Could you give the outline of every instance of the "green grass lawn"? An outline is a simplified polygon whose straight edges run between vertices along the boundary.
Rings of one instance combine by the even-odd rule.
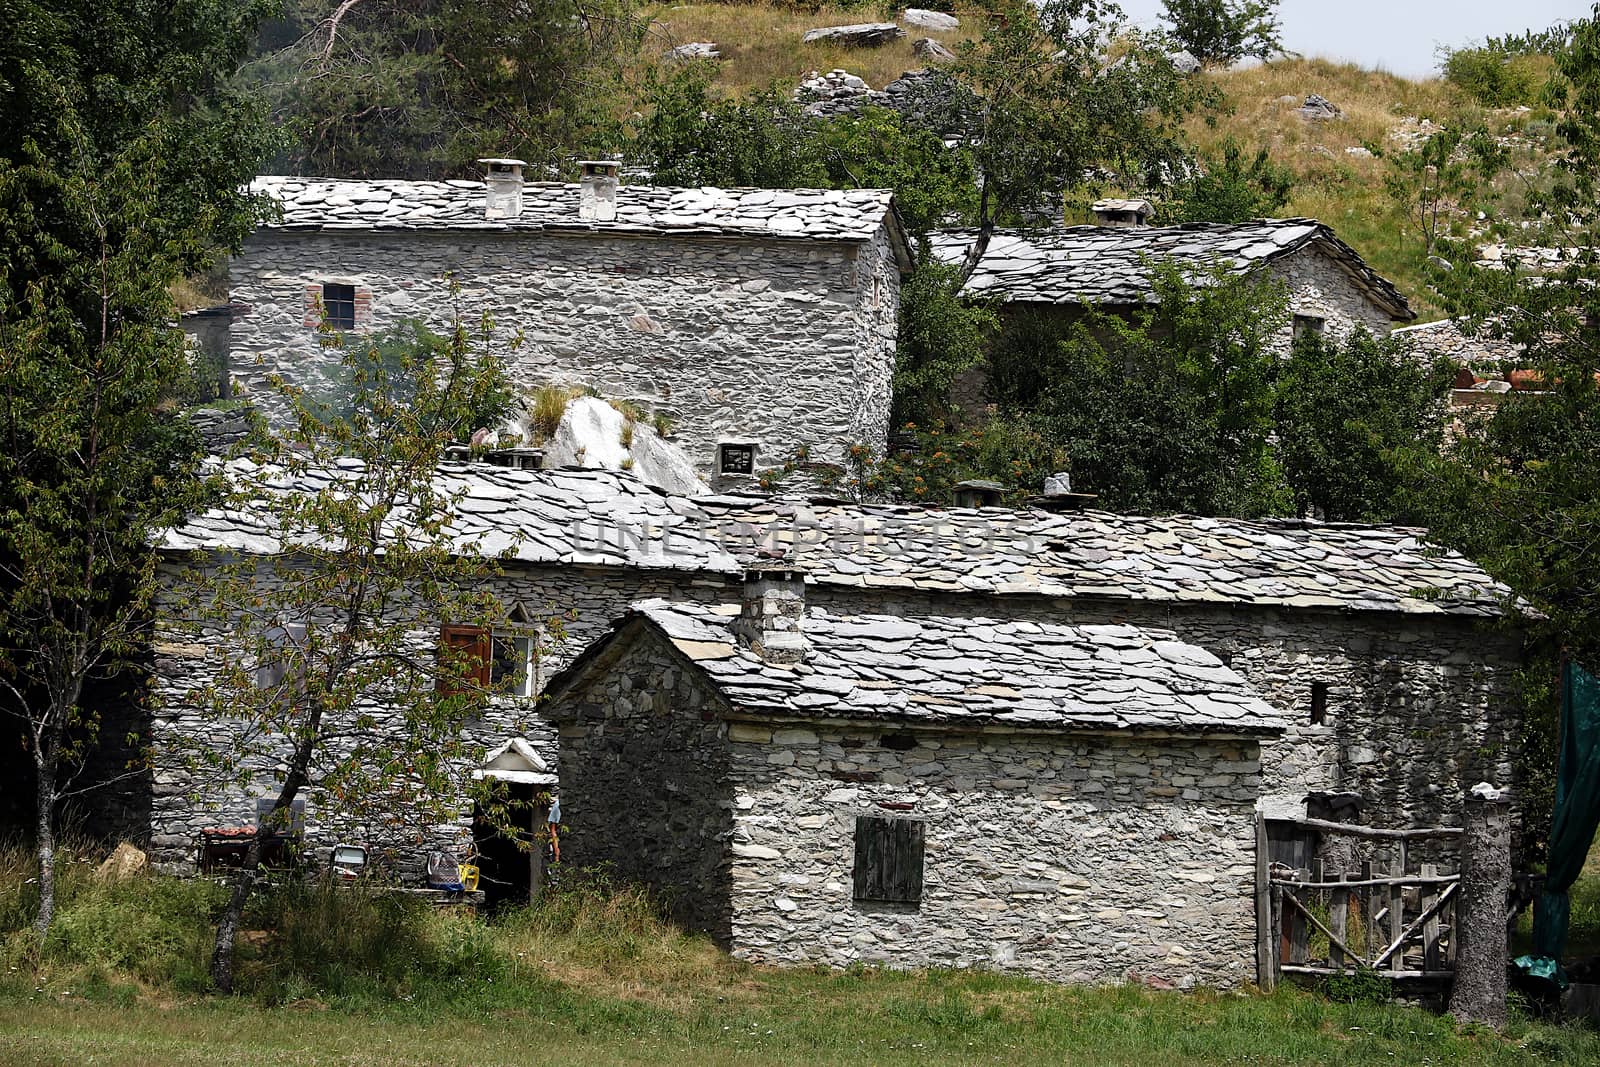
[[[700,1065],[834,1063],[962,1063],[1135,1065],[1224,1064],[1517,1064],[1600,1062],[1600,1035],[1567,1028],[1521,1025],[1509,1036],[1457,1031],[1448,1020],[1417,1009],[1334,1004],[1306,991],[1282,990],[1273,995],[1156,993],[1132,988],[1085,990],[1060,988],[990,975],[784,972],[736,967],[737,983],[713,983],[686,997],[683,989],[640,990],[638,998],[624,999],[563,985],[478,995],[451,1006],[407,1006],[352,1012],[307,1002],[266,1008],[245,1001],[99,1002],[58,993],[0,999],[0,1062],[20,1065],[93,1063],[115,1065],[398,1064],[689,1063]]]
[[[489,920],[431,909],[411,897],[288,879],[266,887],[247,910],[234,997],[209,996],[206,963],[223,886],[147,873],[113,885],[95,879],[92,852],[65,858],[57,923],[41,946],[28,929],[36,885],[25,853],[0,849],[0,1064],[206,1065],[305,1064],[753,1064],[849,1063],[1078,1064],[1171,1067],[1187,1064],[1471,1064],[1600,1063],[1600,1032],[1517,1019],[1505,1035],[1456,1027],[1448,1017],[1397,1005],[1340,1003],[1306,990],[1171,992],[1133,987],[1068,987],[987,972],[783,969],[744,964],[663,920],[646,894],[600,880],[549,894],[540,904]]]

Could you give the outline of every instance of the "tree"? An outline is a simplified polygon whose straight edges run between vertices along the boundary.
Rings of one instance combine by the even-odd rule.
[[[1251,57],[1267,60],[1282,51],[1281,32],[1275,0],[1162,0],[1166,19],[1171,24],[1173,37],[1203,64],[1229,66],[1241,59]]]
[[[1446,397],[1457,370],[1446,358],[1428,364],[1395,342],[1359,330],[1343,343],[1313,335],[1298,340],[1276,374],[1274,411],[1275,445],[1299,515],[1344,522],[1419,522],[1400,455],[1410,448],[1437,452],[1443,443],[1447,412]]]
[[[1600,462],[1600,336],[1593,327],[1600,317],[1600,8],[1573,25],[1570,46],[1556,56],[1557,79],[1549,92],[1564,107],[1557,131],[1568,147],[1552,171],[1548,188],[1528,197],[1525,223],[1560,254],[1531,271],[1512,251],[1503,267],[1478,267],[1473,242],[1441,240],[1437,251],[1452,264],[1436,273],[1436,283],[1451,307],[1470,328],[1503,340],[1521,352],[1519,363],[1542,383],[1541,390],[1511,393],[1486,417],[1465,421],[1443,457],[1418,454],[1419,478],[1434,489],[1428,500],[1434,537],[1474,558],[1534,610],[1524,616],[1528,625],[1593,670],[1600,662]]]
[[[652,180],[662,185],[780,188],[828,187],[829,183],[817,126],[789,96],[774,85],[745,97],[716,97],[711,90],[712,71],[707,64],[691,64],[664,77],[651,73],[646,88],[648,105],[644,116],[636,122],[634,146],[640,158],[652,170]]]
[[[1275,215],[1288,202],[1294,179],[1289,169],[1271,161],[1268,150],[1262,147],[1246,164],[1244,149],[1230,136],[1222,144],[1220,158],[1212,157],[1196,166],[1191,177],[1175,184],[1163,212],[1167,221],[1175,224],[1188,222],[1237,223]]]
[[[428,178],[471,175],[474,159],[484,156],[518,156],[535,164],[558,167],[573,155],[593,157],[616,152],[623,61],[637,49],[648,23],[635,0],[421,0],[289,0],[285,15],[263,34],[264,52],[245,71],[249,83],[259,86],[291,138],[280,164],[292,172],[349,177]]]
[[[994,346],[992,383],[1003,413],[1029,413],[1067,458],[1076,488],[1097,493],[1109,509],[1149,513],[1181,512],[1248,517],[1281,513],[1289,507],[1286,488],[1272,448],[1276,334],[1287,324],[1287,288],[1267,274],[1234,275],[1223,266],[1185,269],[1167,262],[1152,264],[1153,296],[1147,305],[1126,315],[1089,307],[1065,321],[1056,315],[1019,316],[1010,322]]]
[[[1424,256],[1431,255],[1438,240],[1449,233],[1452,222],[1461,215],[1461,206],[1508,162],[1509,152],[1481,126],[1474,128],[1451,128],[1435,132],[1419,144],[1397,153],[1374,147],[1374,152],[1388,163],[1383,185],[1391,198],[1405,213],[1409,225],[1414,226]]]
[[[978,233],[962,264],[963,285],[980,262],[997,225],[1060,219],[1062,194],[1110,182],[1143,188],[1159,185],[1188,163],[1182,123],[1192,111],[1215,98],[1214,90],[1178,73],[1162,48],[1162,39],[1127,28],[1116,5],[1097,0],[1050,0],[1038,6],[1026,0],[1004,0],[978,41],[964,43],[948,69],[969,99],[957,137],[971,154],[981,187],[975,217]],[[1113,39],[1122,54],[1112,63],[1104,57]]]
[[[267,127],[251,103],[227,88],[264,6],[199,0],[167,10],[121,0],[80,8],[13,0],[3,6],[6,31],[0,41],[0,383],[0,708],[21,722],[34,763],[40,903],[35,926],[42,937],[54,917],[56,810],[96,737],[101,713],[84,698],[93,683],[128,666],[143,642],[152,587],[150,536],[182,515],[206,490],[195,470],[196,448],[167,410],[187,379],[186,357],[167,286],[240,242],[258,218],[259,206],[239,192],[269,145]]]
[[[950,402],[952,387],[963,372],[984,363],[988,344],[999,323],[993,306],[983,301],[962,297],[959,269],[924,256],[921,262],[905,280],[901,289],[900,318],[893,389],[898,418],[930,421],[944,414]]]
[[[287,827],[296,800],[313,791],[346,819],[385,822],[453,814],[461,792],[456,776],[473,753],[461,728],[482,713],[487,698],[485,637],[437,647],[441,622],[487,629],[502,617],[486,581],[494,566],[452,528],[460,494],[437,477],[446,446],[469,435],[494,397],[505,395],[504,369],[493,357],[474,353],[466,329],[457,323],[445,352],[424,345],[408,356],[384,340],[345,348],[342,357],[354,390],[349,413],[330,414],[293,387],[279,385],[297,415],[291,427],[275,433],[259,462],[233,467],[232,507],[255,514],[276,539],[273,556],[204,561],[172,589],[169,613],[224,627],[236,652],[189,700],[232,732],[232,743],[220,746],[202,737],[190,756],[222,780],[255,790],[275,778],[277,791],[262,823],[267,829]],[[218,991],[231,991],[237,928],[261,866],[262,839],[253,838],[218,926],[210,973]]]

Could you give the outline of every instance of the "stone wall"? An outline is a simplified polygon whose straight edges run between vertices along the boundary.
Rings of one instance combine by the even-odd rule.
[[[1374,825],[1407,826],[1454,820],[1465,789],[1480,780],[1511,782],[1519,730],[1513,700],[1514,675],[1524,661],[1521,635],[1486,622],[1438,615],[1324,611],[1244,606],[1179,606],[1154,602],[1063,601],[1037,597],[975,598],[906,595],[886,590],[809,589],[812,603],[871,601],[874,610],[897,614],[958,613],[1046,619],[1061,623],[1127,623],[1203,647],[1228,663],[1294,722],[1287,736],[1264,746],[1264,793],[1294,799],[1311,790],[1351,790],[1366,798],[1366,820]],[[1310,724],[1311,683],[1328,684],[1326,719],[1319,725]]]
[[[1312,245],[1295,254],[1271,261],[1268,267],[1272,274],[1287,285],[1290,291],[1289,310],[1291,314],[1317,317],[1325,320],[1325,337],[1342,343],[1359,327],[1363,326],[1376,337],[1387,336],[1394,325],[1388,312],[1375,304],[1338,262]],[[1275,339],[1275,347],[1286,354],[1293,342],[1292,324],[1283,329]]]
[[[562,815],[566,828],[563,859],[578,868],[602,868],[624,881],[648,886],[668,905],[675,919],[728,944],[729,853],[733,811],[728,780],[728,750],[721,718],[711,713],[720,703],[674,650],[641,623],[635,639],[627,635],[607,650],[581,684],[563,694],[553,713],[560,723]]]
[[[226,626],[219,620],[193,618],[170,591],[186,582],[182,563],[165,563],[162,577],[170,593],[163,598],[153,660],[153,707],[148,726],[155,750],[147,833],[153,860],[177,869],[193,863],[201,828],[254,824],[256,797],[276,795],[278,761],[288,756],[288,746],[257,760],[253,782],[224,781],[196,762],[208,745],[221,751],[237,743],[239,727],[208,715],[199,703],[201,693],[231,654]],[[540,655],[536,668],[536,690],[587,646],[637,599],[654,596],[722,599],[728,595],[717,576],[594,568],[508,567],[494,589],[503,606],[520,605],[528,617],[541,623]],[[314,787],[307,791],[306,844],[317,854],[344,839],[391,853],[384,859],[403,872],[412,872],[428,848],[462,849],[470,838],[472,810],[465,798],[454,818],[432,825],[395,827],[380,815],[358,818],[340,812]],[[537,714],[533,699],[497,697],[487,715],[464,730],[466,741],[487,750],[514,736],[525,737],[553,769],[558,755],[554,729]],[[419,655],[427,656],[438,643],[440,620],[422,619],[416,630]],[[393,712],[376,707],[369,709],[382,724]],[[474,768],[465,766],[455,769],[464,776]]]
[[[1073,735],[901,733],[837,726],[789,727],[736,722],[729,727],[733,789],[732,947],[737,956],[765,962],[843,966],[860,960],[901,966],[992,967],[1059,981],[1233,985],[1249,977],[1253,964],[1254,808],[1260,780],[1256,743]],[[872,904],[852,899],[856,816],[911,818],[925,822],[924,888],[920,906]]]
[[[886,229],[871,242],[689,238],[397,231],[333,233],[258,230],[231,264],[233,302],[244,306],[231,327],[231,368],[253,394],[263,393],[265,373],[274,370],[324,396],[342,392],[337,352],[326,349],[318,332],[317,294],[328,281],[356,286],[358,331],[378,330],[410,317],[443,329],[456,307],[470,328],[486,313],[493,318],[493,347],[509,361],[514,379],[525,387],[552,381],[595,386],[609,397],[632,399],[675,419],[678,438],[708,478],[714,471],[716,442],[725,438],[757,442],[757,465],[778,465],[803,445],[819,460],[838,462],[850,442],[866,442],[881,450],[887,430],[900,278]]]

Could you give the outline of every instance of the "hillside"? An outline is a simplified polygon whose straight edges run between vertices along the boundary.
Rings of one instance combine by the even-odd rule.
[[[1543,115],[1525,108],[1486,113],[1440,76],[1417,80],[1317,58],[1294,58],[1246,69],[1203,73],[1221,89],[1223,112],[1194,118],[1189,134],[1202,152],[1214,152],[1230,137],[1252,152],[1261,145],[1295,176],[1296,184],[1284,214],[1315,217],[1329,223],[1375,267],[1400,285],[1424,320],[1440,315],[1423,282],[1424,249],[1416,226],[1386,190],[1384,180],[1391,166],[1367,148],[1400,149],[1434,128],[1481,120],[1503,138],[1536,133]],[[640,68],[655,63],[667,49],[689,42],[716,42],[723,57],[717,66],[716,83],[728,93],[743,93],[775,82],[786,87],[798,84],[808,72],[842,68],[879,89],[905,71],[926,65],[912,51],[911,41],[929,35],[952,47],[982,31],[979,10],[957,8],[961,28],[940,34],[912,28],[904,40],[873,49],[802,43],[806,29],[873,20],[883,13],[858,6],[824,6],[808,12],[780,3],[665,5],[656,10]],[[1321,95],[1342,109],[1338,120],[1312,123],[1295,110],[1311,94]]]

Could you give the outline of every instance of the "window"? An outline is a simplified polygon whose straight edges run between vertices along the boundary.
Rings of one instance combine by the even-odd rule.
[[[1311,725],[1319,725],[1324,723],[1326,718],[1329,687],[1327,682],[1313,682],[1311,688],[1311,700],[1310,721]]]
[[[1297,341],[1306,338],[1320,338],[1325,330],[1326,321],[1323,317],[1299,314],[1294,314],[1292,325],[1292,338]]]
[[[268,692],[282,689],[286,692],[304,690],[307,628],[304,622],[291,622],[269,628],[263,635],[263,646],[255,670],[255,684],[257,689]]]
[[[858,816],[855,829],[854,899],[859,902],[919,904],[922,897],[924,857],[924,823],[919,820]]]
[[[481,627],[446,625],[441,630],[438,670],[436,677],[436,691],[443,696],[451,696],[461,693],[468,686],[487,687],[490,683],[491,644],[489,632]]]
[[[325,321],[330,328],[341,330],[353,330],[356,326],[356,295],[354,285],[333,283],[324,283],[322,290],[322,298]]]
[[[518,697],[528,697],[534,694],[536,681],[535,664],[535,641],[531,635],[495,632],[492,636],[492,658],[490,668],[490,682],[495,691]]]
[[[754,466],[755,447],[753,443],[725,442],[718,445],[718,468],[721,473],[746,475],[753,474]]]

